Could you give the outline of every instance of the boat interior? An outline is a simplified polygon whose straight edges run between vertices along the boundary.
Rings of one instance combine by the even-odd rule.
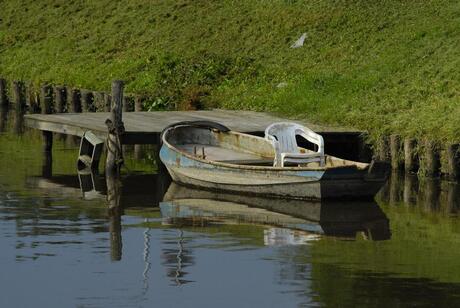
[[[274,149],[272,143],[267,139],[260,137],[231,131],[223,132],[215,129],[198,127],[184,126],[178,126],[166,131],[165,139],[170,145],[183,152],[201,159],[218,162],[240,165],[269,166],[273,166],[275,155]],[[368,164],[341,159],[330,155],[325,155],[325,168],[339,167],[344,166],[355,166],[361,169],[367,168]],[[289,163],[285,165],[290,167],[294,166],[315,168],[319,168],[319,162],[310,162],[303,164],[295,164]],[[299,148],[300,153],[314,152],[313,151],[303,148]]]

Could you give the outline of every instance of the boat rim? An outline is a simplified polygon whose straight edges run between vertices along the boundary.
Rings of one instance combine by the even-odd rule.
[[[208,164],[230,168],[237,169],[255,170],[274,171],[323,171],[339,169],[356,168],[354,169],[364,171],[369,167],[369,163],[364,163],[352,161],[351,162],[362,164],[367,166],[363,168],[360,168],[356,165],[341,166],[329,167],[285,167],[263,166],[249,165],[241,165],[221,162],[199,158],[188,153],[180,150],[168,142],[166,139],[167,134],[173,129],[183,126],[192,126],[190,125],[183,124],[181,125],[173,126],[169,127],[162,132],[161,137],[162,145],[166,146],[171,150],[175,151],[183,155],[192,160],[197,161]],[[238,135],[248,135],[255,138],[259,138],[264,139],[261,137],[255,136],[234,131],[230,130],[225,133],[230,133]]]

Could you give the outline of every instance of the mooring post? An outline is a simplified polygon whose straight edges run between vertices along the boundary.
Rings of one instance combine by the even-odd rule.
[[[390,160],[389,149],[389,140],[387,136],[383,135],[380,139],[378,144],[378,148],[377,157],[380,161],[388,161]]]
[[[110,118],[105,121],[108,128],[107,147],[106,171],[106,175],[112,176],[119,175],[121,166],[123,163],[123,158],[121,141],[121,137],[124,132],[124,125],[122,121],[123,99],[123,88],[124,84],[123,81],[117,80],[112,83],[112,108]]]
[[[32,114],[40,112],[40,108],[39,103],[40,99],[39,98],[35,92],[32,84],[30,83],[29,83],[26,88],[26,104],[27,112]]]
[[[404,143],[404,161],[405,171],[408,173],[415,173],[418,171],[419,165],[418,157],[416,147],[417,149],[417,143],[415,139],[411,138],[405,138]]]
[[[141,159],[143,158],[142,149],[142,145],[138,144],[135,144],[134,147],[134,157],[137,159]],[[135,96],[134,111],[137,112],[141,112],[142,110],[142,100],[140,96]]]
[[[121,192],[120,169],[123,163],[123,156],[121,138],[125,130],[122,120],[123,98],[123,81],[117,80],[112,82],[112,97],[113,103],[110,118],[105,121],[108,128],[107,145],[107,154],[105,170],[107,189],[107,197],[110,219],[111,217],[110,227],[112,254],[112,260],[120,260],[122,246],[121,242],[120,221],[121,212],[122,208],[120,202]]]
[[[8,112],[9,106],[7,94],[7,88],[6,90],[7,85],[6,80],[2,78],[0,78],[0,132],[4,132],[6,130],[7,124]]]
[[[82,112],[81,99],[80,91],[77,89],[73,88],[69,91],[66,92],[69,93],[70,93],[70,112],[73,113],[80,113]]]
[[[136,95],[134,99],[134,108],[135,112],[139,112],[143,111],[142,98],[141,96],[137,95]]]
[[[41,109],[43,114],[52,114],[54,111],[52,93],[52,87],[48,85],[44,85],[41,89],[41,95],[42,107]],[[51,156],[52,151],[53,139],[53,133],[50,131],[43,131],[44,145],[43,150],[45,154],[45,156]]]
[[[447,157],[447,175],[449,179],[454,180],[459,180],[460,178],[460,148],[459,144],[452,144],[447,147],[446,151]]]
[[[94,112],[94,108],[93,104],[94,100],[94,96],[92,92],[93,91],[86,90],[82,90],[81,93],[81,100],[84,112]]]
[[[67,92],[65,87],[61,86],[55,86],[54,89],[55,101],[56,105],[56,109],[57,113],[62,113],[66,112],[67,98]]]
[[[429,140],[424,140],[424,148],[421,167],[423,166],[422,171],[425,176],[432,177],[438,177],[440,173],[440,154],[439,147],[436,143]]]
[[[104,111],[109,112],[111,111],[112,97],[109,93],[104,93]]]
[[[14,132],[17,134],[21,134],[23,131],[23,119],[25,108],[25,90],[24,83],[21,81],[13,81],[13,86],[12,84],[13,92],[13,101],[15,108],[15,113]]]
[[[93,107],[95,112],[102,111],[104,110],[104,93],[99,91],[94,91],[93,94]]]
[[[403,165],[401,149],[401,139],[399,135],[391,135],[390,138],[390,147],[391,163],[392,169],[397,170],[402,169]]]
[[[41,110],[42,114],[50,114],[54,113],[53,98],[53,94],[52,87],[49,85],[45,85],[41,87],[41,100],[42,106]]]

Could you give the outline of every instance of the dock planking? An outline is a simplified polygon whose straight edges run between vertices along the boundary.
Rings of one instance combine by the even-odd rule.
[[[272,123],[284,121],[293,121],[283,118],[277,117],[268,113],[249,111],[244,111],[222,110],[219,109],[215,110],[185,111],[130,112],[123,112],[123,119],[125,132],[122,138],[122,144],[158,144],[160,132],[169,125],[180,121],[203,120],[214,121],[222,124],[233,130],[246,133],[263,133],[266,127]],[[100,112],[102,113],[82,113],[42,114],[30,114],[25,116],[25,125],[31,128],[58,133],[77,136],[81,136],[89,130],[104,140],[107,136],[107,127],[105,124],[105,120],[110,117],[110,113]],[[333,127],[329,127],[317,125],[303,121],[295,121],[308,127],[321,134],[328,134],[348,136],[362,134],[360,130]]]

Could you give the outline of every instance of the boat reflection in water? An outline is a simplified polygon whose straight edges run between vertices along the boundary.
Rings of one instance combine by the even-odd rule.
[[[269,226],[264,231],[264,244],[269,245],[292,244],[304,244],[317,239],[322,235],[331,236],[348,239],[354,239],[358,234],[369,240],[388,240],[391,236],[388,219],[375,201],[343,202],[312,202],[301,200],[253,197],[234,194],[228,194],[188,188],[171,182],[160,206],[164,224],[170,224],[177,227],[184,226],[201,226],[223,224],[241,224],[248,223]]]

